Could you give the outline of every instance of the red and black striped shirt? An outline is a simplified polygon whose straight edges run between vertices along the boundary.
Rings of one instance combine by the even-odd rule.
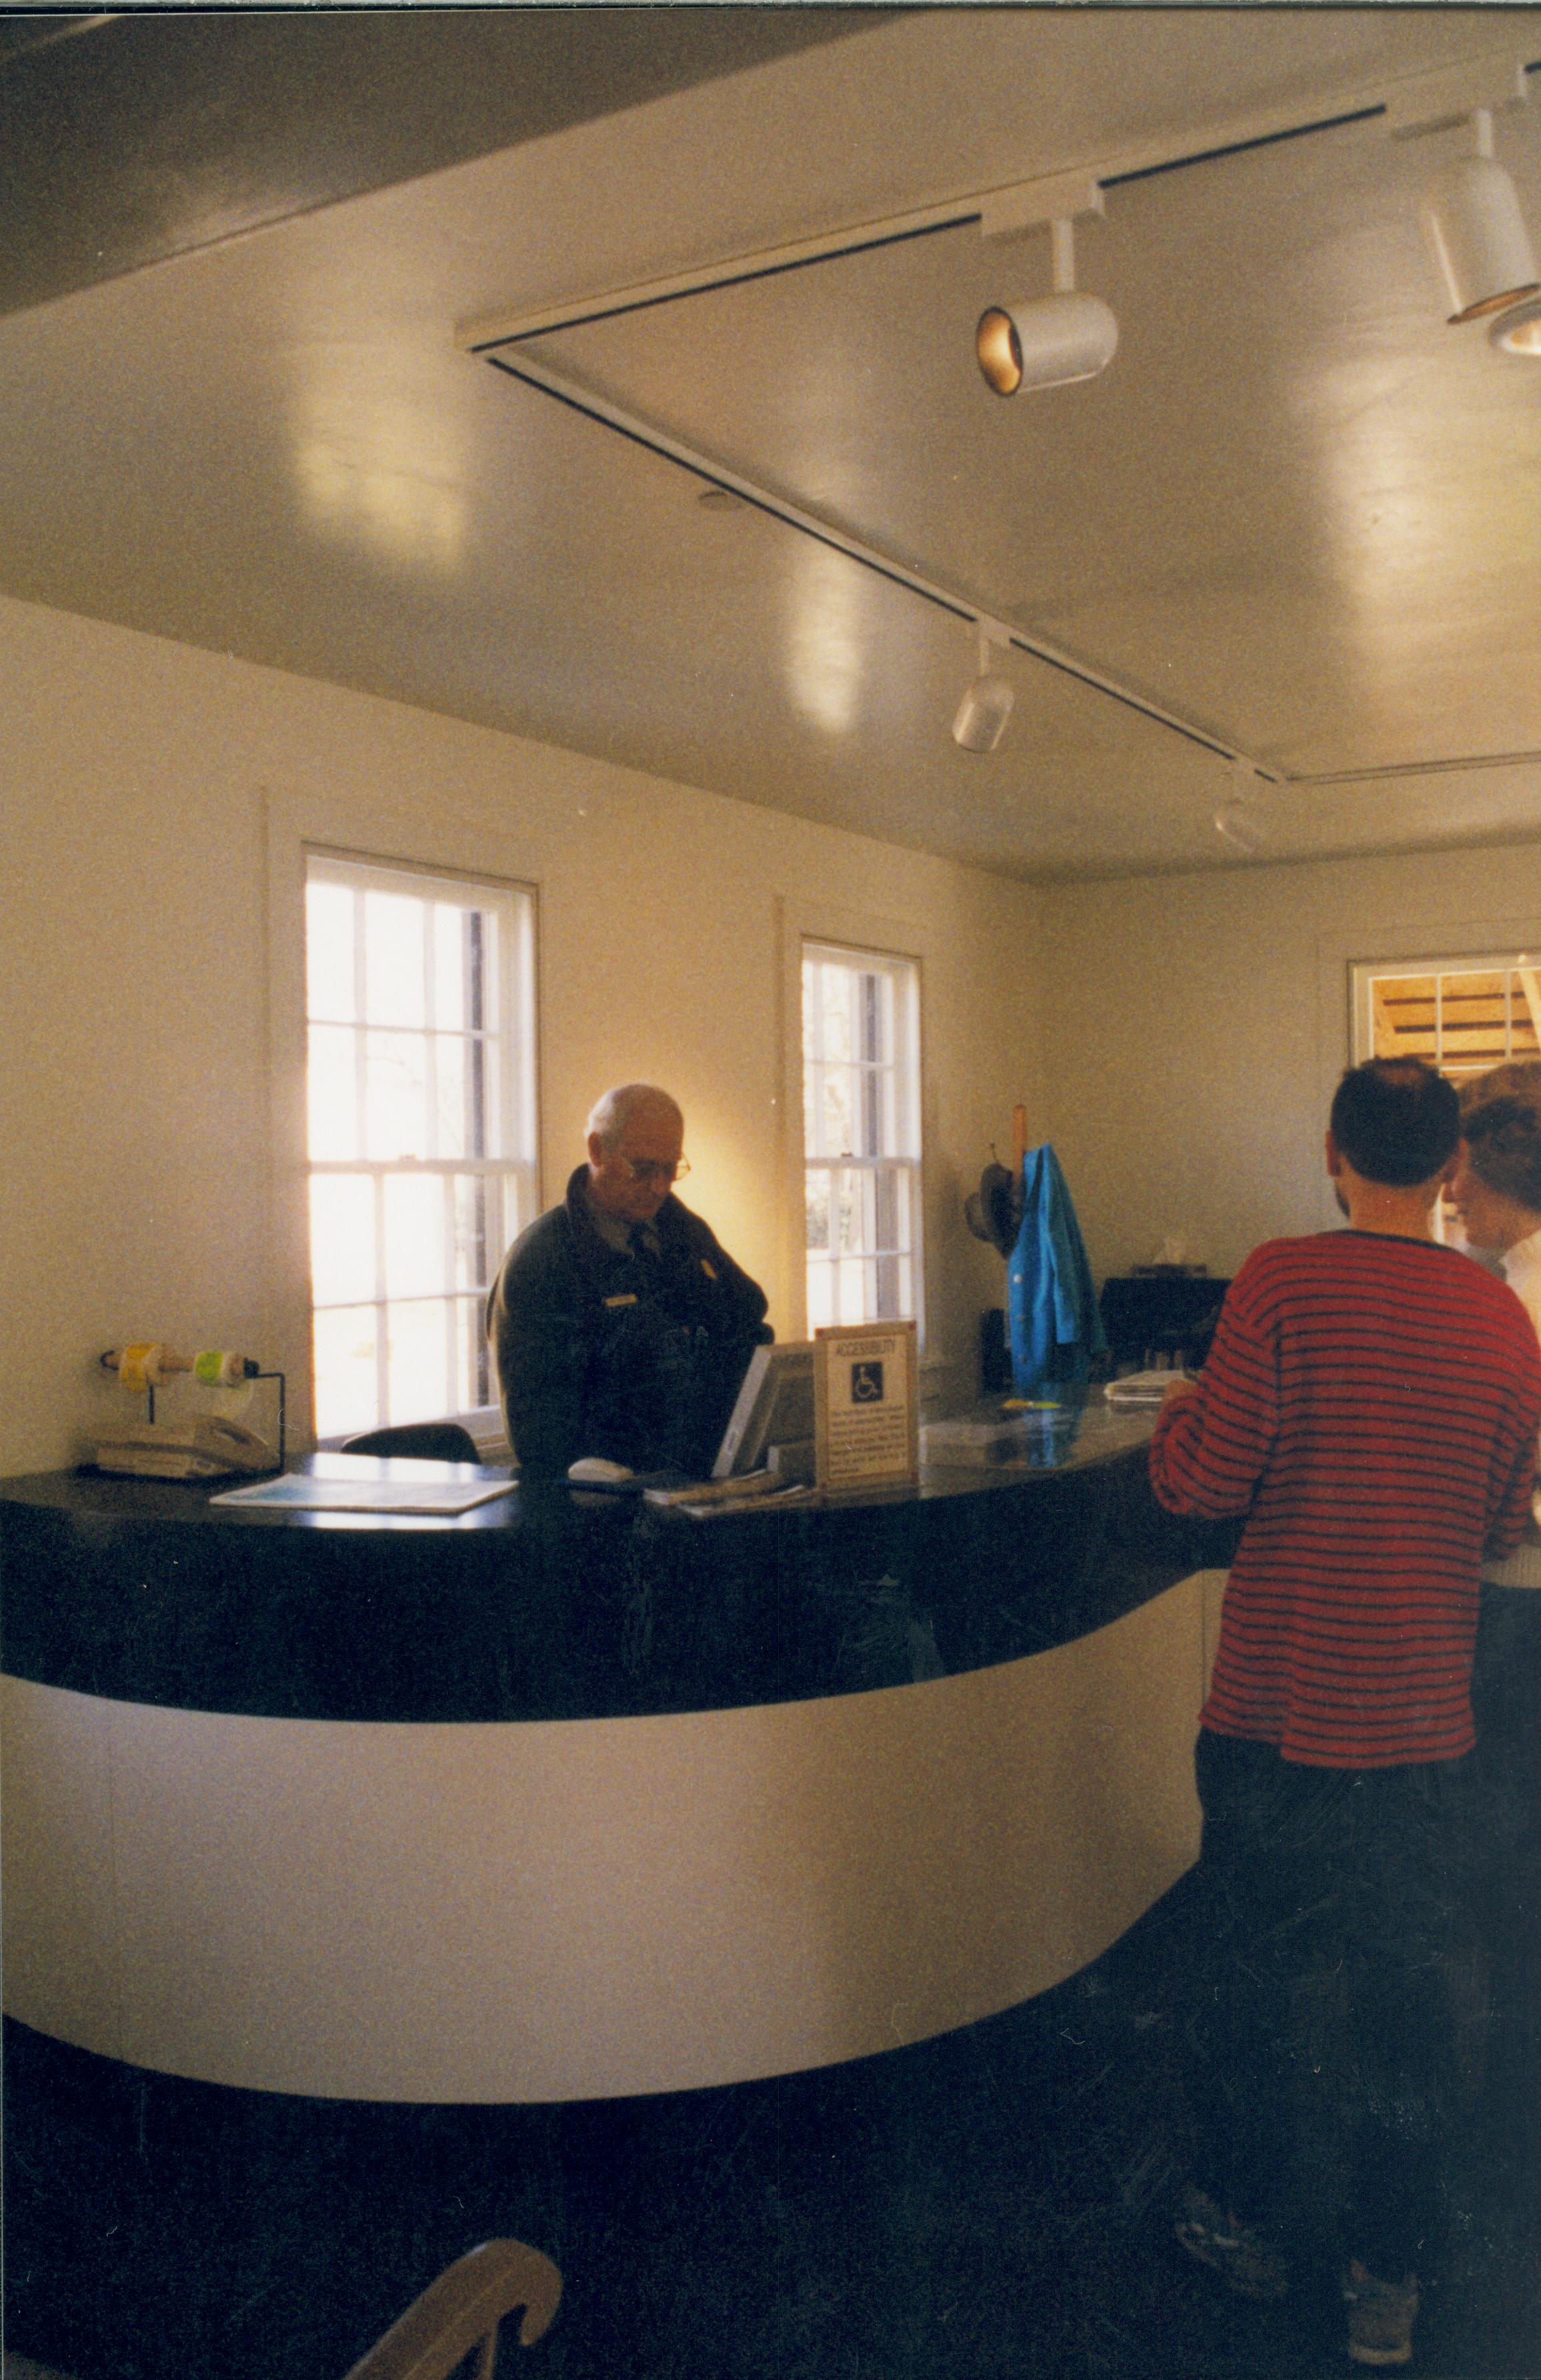
[[[1474,1742],[1469,1692],[1481,1559],[1511,1550],[1524,1529],[1541,1403],[1541,1355],[1526,1313],[1513,1293],[1462,1254],[1430,1243],[1347,1230],[1265,1244],[1246,1259],[1229,1292],[1199,1387],[1161,1409],[1149,1455],[1156,1496],[1171,1512],[1214,1517],[1249,1512],[1225,1595],[1219,1647],[1202,1725],[1218,1732],[1268,1742],[1294,1763],[1360,1768],[1458,1757]]]

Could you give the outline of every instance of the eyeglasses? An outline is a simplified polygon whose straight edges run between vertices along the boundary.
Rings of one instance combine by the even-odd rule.
[[[637,1160],[622,1156],[618,1160],[625,1169],[629,1179],[634,1183],[648,1184],[658,1183],[668,1185],[687,1175],[691,1169],[688,1160],[682,1156],[677,1161]]]

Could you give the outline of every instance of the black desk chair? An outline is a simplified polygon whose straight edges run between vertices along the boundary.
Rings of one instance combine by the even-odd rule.
[[[500,2322],[516,2308],[524,2309],[518,2335],[521,2346],[531,2347],[551,2325],[562,2294],[562,2276],[556,2265],[540,2252],[514,2240],[484,2241],[458,2259],[433,2281],[350,2370],[346,2380],[448,2380],[472,2350],[479,2348],[471,2380],[493,2380]]]
[[[402,1456],[457,1463],[479,1463],[481,1458],[475,1441],[462,1426],[446,1422],[429,1422],[374,1429],[344,1441],[340,1451],[384,1457]]]

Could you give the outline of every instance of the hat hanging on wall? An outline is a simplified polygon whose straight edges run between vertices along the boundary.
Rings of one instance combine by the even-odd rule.
[[[972,1234],[996,1247],[1003,1257],[1009,1257],[1016,1242],[1025,1208],[1025,1196],[1021,1173],[1015,1175],[993,1158],[982,1171],[978,1190],[965,1198],[965,1217]]]

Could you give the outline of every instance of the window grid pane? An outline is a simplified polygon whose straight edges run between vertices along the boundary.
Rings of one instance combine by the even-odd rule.
[[[505,1246],[536,1211],[537,1185],[533,1126],[532,900],[517,888],[473,886],[327,857],[311,860],[307,902],[307,978],[309,1010],[310,1222],[317,1435],[325,1439],[382,1424],[485,1411],[496,1399],[481,1324],[486,1293]]]
[[[918,1293],[919,1155],[915,1128],[919,1111],[916,970],[911,961],[806,943],[803,970],[806,1257],[808,1326],[916,1317]]]
[[[1511,1060],[1541,1056],[1541,978],[1536,968],[1516,958],[1364,972],[1370,1055],[1422,1057],[1455,1081]]]

